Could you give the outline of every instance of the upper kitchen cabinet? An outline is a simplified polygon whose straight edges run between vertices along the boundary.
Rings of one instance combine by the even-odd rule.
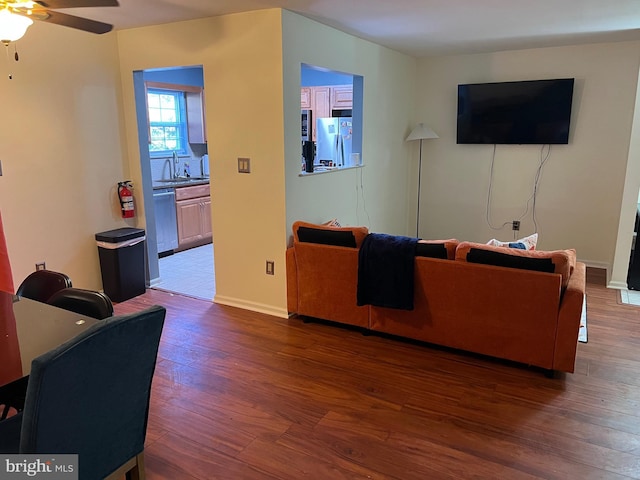
[[[332,86],[331,89],[330,95],[331,111],[335,110],[352,109],[353,103],[353,85],[341,85],[339,86]]]
[[[197,88],[197,91],[185,91],[186,99],[187,129],[189,143],[196,144],[202,144],[207,143],[204,101],[204,90],[201,88]]]
[[[330,99],[330,87],[326,86],[317,86],[311,88],[312,94],[312,103],[313,117],[314,119],[323,118],[327,118],[331,116]]]
[[[302,87],[301,90],[301,109],[310,109],[312,108],[311,101],[312,95],[311,91],[311,87]]]
[[[353,89],[352,85],[338,85],[334,86],[323,86],[301,87],[301,109],[306,109],[311,110],[314,123],[320,118],[328,118],[342,115],[334,115],[335,112],[352,109],[353,100]],[[312,128],[312,140],[316,141],[316,133],[315,128]]]

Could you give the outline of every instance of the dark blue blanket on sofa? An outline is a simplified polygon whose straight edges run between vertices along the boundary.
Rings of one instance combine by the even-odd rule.
[[[413,310],[414,286],[414,261],[417,238],[384,234],[368,234],[360,247],[359,254],[357,296],[357,306],[369,305],[408,310]]]

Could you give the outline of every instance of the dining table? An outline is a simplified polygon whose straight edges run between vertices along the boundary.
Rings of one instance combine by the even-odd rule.
[[[83,331],[100,322],[100,320],[9,293],[0,291],[0,389],[4,386],[21,379],[29,375],[33,359],[47,352],[72,339]]]

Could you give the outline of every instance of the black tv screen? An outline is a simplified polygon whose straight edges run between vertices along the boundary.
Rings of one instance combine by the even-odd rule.
[[[458,85],[457,144],[568,144],[574,78],[559,79]]]

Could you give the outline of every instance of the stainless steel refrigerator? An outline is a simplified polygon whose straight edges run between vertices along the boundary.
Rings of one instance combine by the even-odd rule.
[[[321,118],[317,119],[316,128],[316,155],[315,164],[327,167],[346,167],[353,166],[351,157],[352,149],[352,117],[341,117],[337,118]]]

